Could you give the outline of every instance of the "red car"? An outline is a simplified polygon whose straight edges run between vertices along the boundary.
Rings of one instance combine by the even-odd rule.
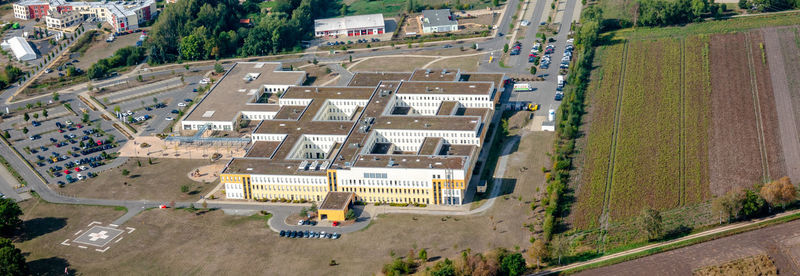
[[[70,174],[71,172],[71,171],[67,169],[68,170],[64,170],[65,175],[66,174]]]
[[[59,133],[63,133],[65,131],[62,129],[58,129],[58,130]]]
[[[339,222],[337,221],[333,221],[332,225],[334,226],[338,226],[339,224]]]
[[[76,167],[74,168],[75,172],[79,172],[82,170],[78,167]]]
[[[80,128],[84,127],[80,124],[77,124],[75,125],[79,128]]]

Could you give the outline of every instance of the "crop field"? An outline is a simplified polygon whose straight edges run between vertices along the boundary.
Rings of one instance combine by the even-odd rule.
[[[778,178],[787,175],[787,164],[781,146],[781,135],[764,38],[761,30],[736,33],[614,40],[614,44],[602,46],[598,49],[599,63],[595,70],[587,99],[589,118],[582,170],[577,180],[576,200],[571,209],[571,222],[576,229],[593,229],[606,222],[611,223],[603,228],[622,224],[639,214],[642,209],[651,208],[666,211],[689,206],[708,206],[705,202],[736,187],[747,188],[766,180]],[[791,50],[800,47],[795,28],[784,28],[781,35],[785,37],[782,48]],[[800,66],[790,64],[786,75],[800,74]],[[698,220],[699,226],[709,221],[704,218]],[[705,211],[693,208],[699,214]],[[795,94],[793,101],[800,100]]]
[[[710,197],[710,192],[708,184],[709,178],[707,167],[708,161],[709,133],[709,127],[711,119],[711,96],[709,68],[709,38],[705,36],[692,36],[685,39],[684,48],[684,90],[683,110],[684,114],[684,150],[685,154],[684,169],[684,190],[682,204],[698,203]]]
[[[680,188],[680,124],[681,118],[680,59],[681,43],[673,38],[654,41],[630,41],[624,82],[619,132],[615,149],[615,158],[610,193],[609,210],[611,219],[636,215],[645,206],[661,209],[677,207]]]
[[[578,200],[573,209],[574,219],[573,223],[580,227],[595,227],[602,212],[603,203],[611,148],[608,141],[612,139],[616,105],[618,100],[619,89],[622,72],[622,65],[625,48],[625,44],[618,44],[600,49],[603,65],[600,73],[596,75],[592,85],[592,90],[596,92],[587,97],[589,112],[592,118],[589,128],[590,135],[587,142],[587,155],[593,157],[586,160],[581,186],[577,193]]]

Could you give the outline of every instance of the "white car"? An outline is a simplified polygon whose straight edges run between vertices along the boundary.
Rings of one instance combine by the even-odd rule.
[[[182,107],[186,107],[186,104],[182,102],[180,103],[178,103],[177,106]]]
[[[303,220],[299,220],[297,224],[298,225],[303,225]]]
[[[85,178],[82,174],[78,173],[76,176],[77,179],[79,180],[83,180]]]
[[[522,26],[529,26],[530,24],[530,22],[526,20],[522,20],[520,24]]]
[[[166,117],[165,120],[170,121],[175,120],[171,117]]]
[[[87,170],[87,167],[85,166],[80,166],[79,168],[82,170]]]

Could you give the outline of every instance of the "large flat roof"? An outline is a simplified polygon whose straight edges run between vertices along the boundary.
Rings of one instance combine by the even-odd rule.
[[[382,14],[369,14],[367,15],[362,15],[350,16],[335,18],[318,19],[314,21],[315,27],[315,32],[319,32],[339,30],[356,29],[375,27],[384,27],[384,18]]]
[[[186,118],[185,121],[234,121],[241,111],[251,111],[278,112],[279,106],[275,104],[260,104],[254,103],[263,90],[265,85],[300,85],[305,77],[305,71],[282,71],[280,63],[254,62],[241,62],[235,64],[211,89]]]
[[[466,95],[491,94],[492,89],[494,89],[494,84],[490,82],[428,82],[423,81],[419,82],[402,82],[397,91],[398,94],[462,94]]]
[[[382,81],[399,81],[401,80],[406,81],[410,79],[412,73],[406,72],[356,72],[352,79],[349,81],[348,86],[371,86],[373,87],[377,85]]]
[[[451,11],[448,9],[437,9],[435,10],[423,10],[422,13],[423,18],[422,23],[424,27],[451,25],[457,24],[457,21],[451,19],[452,17]]]
[[[397,99],[395,95],[409,93],[494,95],[494,81],[466,82],[458,78],[459,72],[454,70],[446,74],[448,81],[395,81],[398,77],[402,79],[410,78],[413,73],[358,73],[355,77],[374,85],[368,86],[320,87],[298,86],[289,88],[280,98],[274,119],[261,121],[252,134],[275,134],[284,135],[281,141],[265,142],[255,142],[244,158],[235,158],[226,169],[225,173],[285,175],[303,175],[324,176],[327,169],[346,169],[352,167],[429,168],[442,168],[459,169],[467,167],[470,159],[476,157],[478,145],[449,145],[440,137],[431,136],[424,141],[418,151],[395,151],[385,154],[363,154],[370,138],[376,135],[376,130],[396,130],[441,132],[446,131],[459,131],[476,132],[477,137],[481,137],[490,118],[491,108],[464,108],[454,101],[443,101],[442,113],[428,116],[416,115],[387,115],[387,108]],[[326,143],[324,158],[303,158],[303,144],[311,141]],[[322,119],[319,115],[339,108],[347,108],[352,115],[344,119]],[[498,76],[502,79],[502,74],[486,75],[487,80]],[[328,105],[331,100],[345,101]],[[316,162],[316,166],[308,167],[312,162]],[[497,102],[493,97],[486,100]],[[334,140],[311,140],[325,138]],[[380,80],[381,76],[390,80]]]

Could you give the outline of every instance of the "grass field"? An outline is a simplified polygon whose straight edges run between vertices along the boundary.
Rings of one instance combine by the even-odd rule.
[[[421,67],[431,61],[435,60],[435,58],[419,57],[382,57],[378,58],[373,58],[361,62],[351,67],[346,68],[352,72],[363,71],[367,72],[372,71],[399,72],[409,72]]]
[[[178,201],[196,200],[214,187],[215,183],[202,183],[193,181],[188,178],[188,174],[196,168],[201,166],[208,165],[210,161],[204,160],[172,159],[153,159],[153,165],[148,164],[147,158],[131,158],[119,167],[103,171],[97,177],[69,184],[62,188],[55,188],[58,192],[70,195],[91,198],[138,200],[144,199],[153,200],[162,200],[166,202],[173,200]],[[183,185],[189,186],[189,192],[185,193],[180,190]],[[122,176],[122,169],[130,171],[128,176]],[[137,165],[141,162],[141,167]]]
[[[778,270],[770,257],[766,255],[757,255],[720,264],[702,268],[694,271],[693,276],[712,276],[735,275],[778,275]]]
[[[708,163],[709,129],[711,117],[711,106],[710,102],[711,96],[709,62],[709,40],[707,36],[692,36],[685,39],[684,58],[686,65],[684,69],[684,99],[683,103],[684,121],[684,140],[685,158],[683,203],[697,203],[709,198],[710,194],[708,183],[710,175],[706,169]]]
[[[396,16],[404,12],[407,6],[407,0],[343,0],[344,4],[348,5],[348,15],[356,15],[380,13],[391,17]],[[435,8],[440,8],[451,5],[455,1],[447,0],[428,0],[426,1],[415,1],[416,6],[425,5]],[[461,5],[470,5],[470,9],[482,9],[491,6],[491,0],[460,0]],[[506,1],[500,1],[501,4]]]
[[[459,69],[463,72],[473,72],[478,70],[478,63],[482,57],[482,55],[476,55],[474,56],[461,57],[444,59],[433,63],[427,68],[436,69],[446,68],[449,69]]]

